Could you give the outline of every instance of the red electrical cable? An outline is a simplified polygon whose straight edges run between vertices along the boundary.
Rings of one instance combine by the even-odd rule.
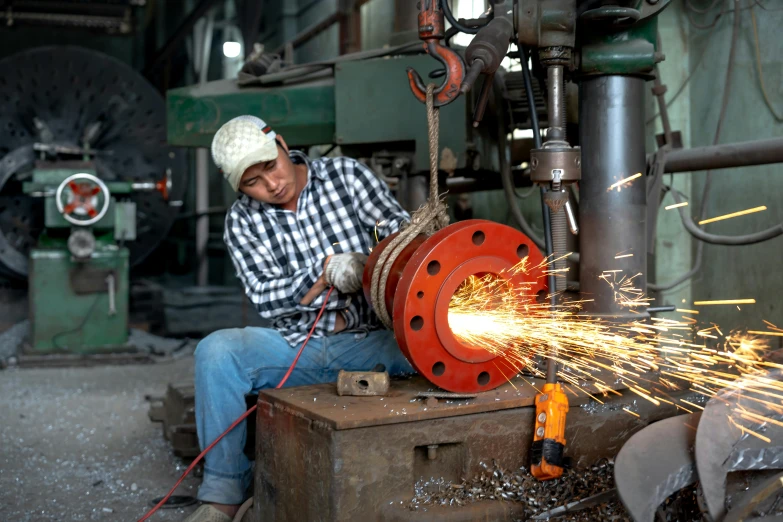
[[[228,428],[198,455],[167,494],[161,501],[136,522],[144,522],[160,509],[172,495],[182,482],[200,461],[218,442],[257,409],[257,405],[254,405],[233,422]],[[296,365],[303,351],[314,331],[324,311],[334,287],[330,287],[327,293],[323,304],[306,338],[300,348],[296,356],[285,375],[275,387],[275,389],[281,388],[290,376]]]

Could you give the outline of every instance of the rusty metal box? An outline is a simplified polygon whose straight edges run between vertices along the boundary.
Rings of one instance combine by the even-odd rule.
[[[506,469],[527,465],[536,410],[532,406],[538,384],[506,385],[468,400],[440,400],[436,405],[416,397],[433,386],[422,379],[416,378],[394,382],[387,397],[365,397],[337,396],[334,383],[260,392],[258,403],[255,484],[255,510],[257,522],[443,520],[510,520],[522,512],[514,502],[480,502],[461,508],[430,508],[425,512],[408,509],[417,481],[433,477],[458,482],[483,471],[482,462],[491,465],[493,460]],[[672,415],[666,409],[638,403],[636,395],[617,395],[600,407],[580,408],[591,399],[570,389],[571,410],[568,417],[566,454],[572,456],[576,465],[590,465],[600,458],[614,456],[627,438],[653,420]],[[622,411],[622,407],[633,407],[639,418]]]

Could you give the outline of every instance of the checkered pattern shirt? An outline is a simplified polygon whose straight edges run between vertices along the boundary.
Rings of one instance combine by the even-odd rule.
[[[300,305],[300,301],[322,273],[325,257],[337,253],[360,252],[367,254],[376,243],[376,233],[379,240],[398,230],[401,224],[410,218],[391,194],[386,184],[359,162],[346,158],[326,158],[311,160],[299,152],[290,152],[291,159],[296,163],[305,163],[308,167],[308,181],[301,194],[295,211],[288,211],[253,199],[242,193],[226,215],[224,239],[247,295],[262,317],[271,320],[273,325],[293,347],[303,342],[324,302],[326,292],[321,293],[310,305]],[[346,331],[360,327],[379,328],[380,323],[361,292],[345,295],[335,289],[312,336],[325,336],[334,330],[338,313],[342,312],[346,322]]]

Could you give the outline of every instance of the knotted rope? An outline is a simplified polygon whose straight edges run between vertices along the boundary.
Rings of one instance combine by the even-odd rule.
[[[435,84],[429,84],[427,88],[426,105],[427,113],[430,163],[430,192],[427,202],[412,214],[410,223],[401,227],[400,232],[386,247],[381,254],[374,268],[371,281],[371,293],[372,305],[377,315],[387,328],[392,329],[393,325],[390,314],[386,307],[384,292],[391,268],[400,253],[420,234],[431,235],[449,224],[449,218],[446,203],[439,197],[438,190],[439,129],[439,108],[435,107],[433,101]]]

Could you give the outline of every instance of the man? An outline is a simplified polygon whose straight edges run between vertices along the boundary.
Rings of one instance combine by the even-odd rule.
[[[328,287],[334,286],[322,317],[286,385],[292,386],[335,381],[339,370],[369,370],[381,363],[392,375],[414,371],[400,351],[391,331],[379,330],[380,324],[360,290],[365,258],[377,240],[397,230],[409,216],[394,199],[385,183],[359,162],[346,158],[310,159],[300,152],[289,151],[284,139],[257,117],[239,116],[220,127],[212,142],[212,157],[238,196],[226,217],[224,240],[246,293],[262,317],[271,320],[272,328],[252,328],[221,330],[200,341],[195,354],[195,389],[197,430],[202,449],[211,443],[245,410],[245,394],[275,386],[285,374],[324,303]],[[204,504],[186,520],[190,522],[230,522],[249,493],[252,466],[242,452],[247,434],[243,423],[226,436],[206,455],[203,480],[197,496]]]

